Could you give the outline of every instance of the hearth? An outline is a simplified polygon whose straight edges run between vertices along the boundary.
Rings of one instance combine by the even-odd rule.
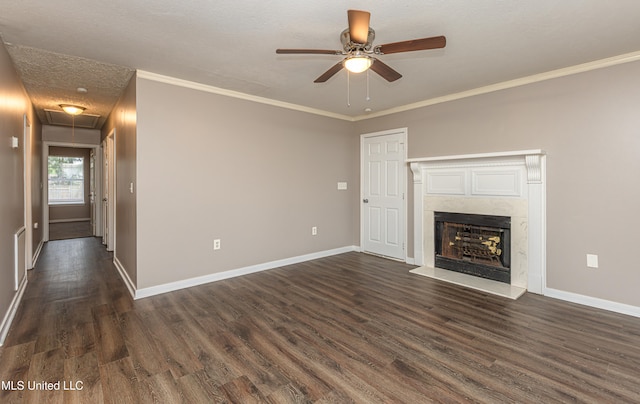
[[[442,212],[434,212],[435,248],[435,266],[437,267],[507,283],[511,283],[511,233],[511,218],[506,216],[483,215]]]

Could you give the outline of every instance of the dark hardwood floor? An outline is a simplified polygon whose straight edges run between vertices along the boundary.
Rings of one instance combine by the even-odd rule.
[[[90,221],[79,221],[77,222],[67,222],[49,223],[49,240],[60,240],[73,238],[92,237],[92,229]]]
[[[50,241],[44,248],[36,269],[30,272],[28,288],[0,356],[0,402],[159,403],[262,403],[407,403],[444,402],[523,403],[584,402],[603,403],[640,402],[640,319],[528,294],[515,302],[408,273],[408,265],[355,252],[213,283],[132,302],[111,261],[112,257],[95,238]],[[57,382],[79,389],[28,389],[28,383]],[[24,390],[8,388],[8,382],[24,383]]]

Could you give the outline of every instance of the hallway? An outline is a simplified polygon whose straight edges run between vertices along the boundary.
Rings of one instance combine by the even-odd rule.
[[[117,323],[116,313],[123,313],[131,308],[132,301],[112,263],[112,254],[106,251],[97,238],[90,237],[55,241],[51,241],[45,245],[35,269],[29,272],[28,286],[10,332],[0,353],[0,379],[4,381],[25,381],[24,391],[0,391],[0,402],[12,402],[23,395],[23,402],[57,402],[63,396],[65,402],[102,402],[103,395],[98,365],[103,352],[102,347],[107,347],[115,342],[113,328]],[[28,391],[26,381],[50,381],[82,382],[82,390],[72,391]]]

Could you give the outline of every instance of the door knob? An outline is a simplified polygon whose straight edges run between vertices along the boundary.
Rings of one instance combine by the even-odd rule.
[[[363,203],[367,203],[370,201],[367,199],[363,199]]]

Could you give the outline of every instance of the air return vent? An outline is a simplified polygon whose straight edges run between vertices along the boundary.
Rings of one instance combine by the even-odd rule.
[[[75,116],[75,121],[72,121],[72,116],[62,111],[53,110],[45,109],[45,113],[49,124],[53,125],[72,126],[72,122],[76,128],[85,128],[94,129],[96,126],[100,115],[96,115],[83,113],[83,114]]]

